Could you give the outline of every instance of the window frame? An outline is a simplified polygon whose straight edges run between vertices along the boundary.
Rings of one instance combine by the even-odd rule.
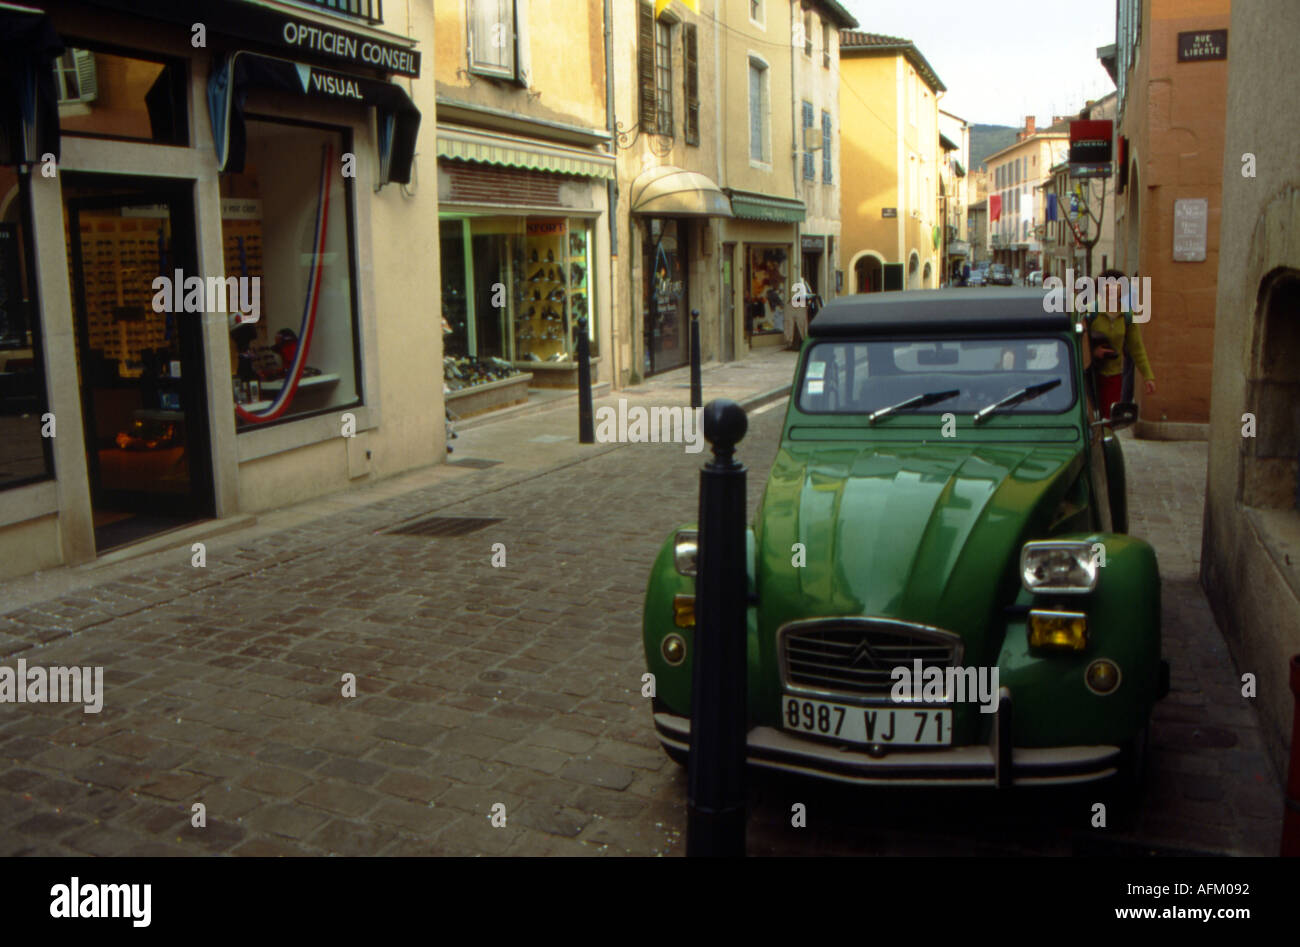
[[[176,133],[172,139],[147,138],[67,129],[60,121],[60,137],[189,148],[194,144],[191,132],[192,106],[189,94],[191,75],[190,60],[151,50],[105,42],[76,35],[62,35],[66,54],[77,50],[158,64],[171,71],[172,95]],[[56,92],[64,90],[62,59],[62,55],[55,60]],[[97,99],[100,93],[99,65],[96,61]],[[59,99],[60,105],[77,103]]]
[[[526,85],[526,69],[521,49],[520,9],[518,0],[467,0],[466,11],[467,71],[471,74]],[[510,39],[508,44],[510,67],[476,60],[475,14],[476,6],[482,3],[509,4]]]
[[[748,10],[748,14],[750,23],[757,26],[761,29],[766,30],[766,9],[764,0],[750,0]],[[759,17],[754,16],[756,9],[759,15]]]
[[[656,108],[655,125],[655,133],[670,138],[674,136],[674,115],[672,66],[673,22],[661,17],[656,20],[654,26],[655,47],[654,52],[654,88]]]
[[[351,310],[352,364],[355,379],[356,397],[354,401],[302,413],[286,414],[272,421],[253,424],[236,420],[235,427],[236,436],[267,430],[348,410],[368,407],[365,375],[362,350],[364,343],[361,322],[363,311],[359,281],[360,265],[357,232],[357,201],[356,178],[343,174],[343,201],[345,212],[348,266]],[[342,153],[354,153],[354,134],[351,126],[298,118],[249,112],[245,114],[246,123],[258,122],[306,128],[340,135]]]

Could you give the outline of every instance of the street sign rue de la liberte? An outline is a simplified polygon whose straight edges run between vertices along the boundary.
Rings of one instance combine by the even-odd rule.
[[[1178,49],[1177,62],[1185,62],[1227,60],[1227,51],[1228,33],[1227,29],[1192,31],[1178,33]]]

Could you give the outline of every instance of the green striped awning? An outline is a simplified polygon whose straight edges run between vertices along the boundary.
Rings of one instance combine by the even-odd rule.
[[[732,211],[736,218],[785,223],[803,222],[806,218],[806,208],[802,201],[763,195],[731,189],[724,189],[731,199]]]
[[[575,148],[543,143],[520,138],[439,124],[436,132],[438,157],[444,158],[536,170],[561,174],[607,179],[615,178],[615,159],[611,156]]]

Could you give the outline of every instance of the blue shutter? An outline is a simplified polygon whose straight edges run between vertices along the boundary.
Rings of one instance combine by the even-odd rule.
[[[815,157],[813,153],[807,150],[806,131],[814,126],[814,112],[812,104],[806,101],[802,103],[803,121],[803,127],[805,131],[805,137],[803,159],[803,178],[810,180],[815,180]]]
[[[832,135],[831,118],[830,113],[823,111],[822,116],[823,148],[822,155],[823,181],[829,184],[833,179],[832,144],[831,133]]]

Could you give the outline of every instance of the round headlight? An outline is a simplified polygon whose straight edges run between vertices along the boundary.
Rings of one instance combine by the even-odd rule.
[[[661,645],[661,652],[666,662],[670,665],[676,666],[681,664],[686,658],[686,645],[684,640],[681,636],[674,633],[666,636]]]
[[[1085,684],[1095,693],[1103,695],[1115,692],[1120,682],[1121,676],[1119,667],[1113,662],[1107,659],[1098,659],[1090,664],[1085,673]]]

